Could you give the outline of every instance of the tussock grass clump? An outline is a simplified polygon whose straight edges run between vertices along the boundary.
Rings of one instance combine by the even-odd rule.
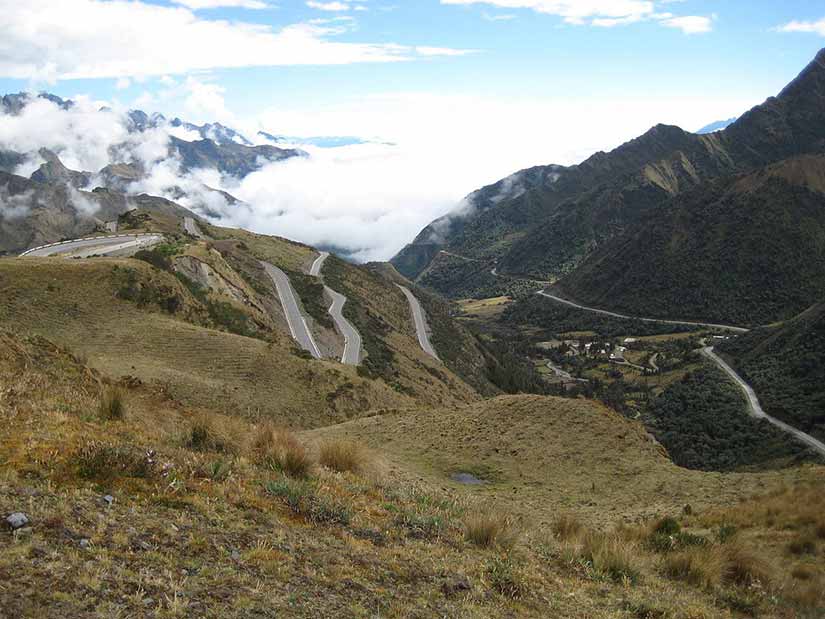
[[[294,478],[303,479],[310,475],[314,466],[314,462],[306,449],[291,432],[267,424],[258,429],[252,448],[255,458],[258,463],[284,473]]]
[[[416,511],[404,511],[395,518],[395,524],[400,527],[405,529],[410,538],[422,540],[433,541],[440,539],[445,534],[447,527],[445,519],[438,515],[417,513]]]
[[[516,566],[511,556],[504,557],[495,557],[488,561],[485,571],[485,575],[492,589],[504,596],[514,599],[522,597],[529,591],[528,583],[525,575],[521,569]]]
[[[215,452],[233,455],[238,455],[244,451],[245,437],[244,430],[238,421],[215,415],[204,414],[197,417],[192,424],[186,440],[186,446],[193,450],[203,452]]]
[[[809,533],[810,534],[800,534],[789,543],[787,547],[790,553],[798,556],[805,555],[815,555],[817,550],[816,538],[814,535]]]
[[[279,480],[270,482],[265,486],[268,493],[283,500],[292,512],[311,522],[319,524],[333,524],[348,525],[351,519],[351,510],[342,502],[330,497],[320,495],[314,485],[306,480],[291,479],[285,476]]]
[[[712,588],[722,581],[725,571],[725,564],[724,559],[718,549],[691,548],[682,552],[669,554],[665,559],[664,566],[664,574],[671,579],[683,581],[698,587]]]
[[[739,544],[730,544],[725,547],[724,553],[725,563],[724,582],[744,586],[750,586],[756,584],[767,585],[772,581],[770,567],[764,559],[749,549]]]
[[[570,540],[579,537],[585,528],[579,519],[571,514],[560,514],[552,524],[552,529],[557,538],[562,541]]]
[[[323,442],[320,447],[319,456],[319,460],[320,464],[332,470],[339,472],[347,472],[358,473],[362,471],[367,461],[367,455],[362,445],[351,441],[340,439],[334,439]]]
[[[99,404],[99,414],[102,419],[109,420],[118,420],[123,419],[126,413],[125,394],[124,390],[118,386],[107,386],[104,390],[100,397]]]
[[[568,544],[563,553],[568,564],[577,565],[594,578],[607,578],[616,582],[634,584],[640,580],[642,572],[638,547],[634,543],[623,538],[617,534],[606,534],[598,532],[587,532]]]
[[[516,524],[510,516],[492,512],[490,513],[476,513],[467,517],[464,521],[466,540],[480,547],[487,548],[496,545],[503,548],[511,548],[518,539],[519,533]]]

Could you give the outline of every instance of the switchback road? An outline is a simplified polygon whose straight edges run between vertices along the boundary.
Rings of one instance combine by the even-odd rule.
[[[261,261],[261,264],[274,283],[292,336],[304,350],[308,351],[315,359],[320,359],[321,355],[304,318],[300,310],[288,277],[282,270],[267,262]]]

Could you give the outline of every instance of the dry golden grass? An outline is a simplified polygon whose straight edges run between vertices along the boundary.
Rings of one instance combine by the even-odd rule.
[[[494,511],[475,508],[471,514],[464,519],[465,539],[475,545],[484,548],[496,546],[506,549],[513,548],[520,535],[520,527],[511,516]]]
[[[283,472],[291,477],[300,478],[307,478],[313,470],[314,463],[307,449],[290,431],[277,428],[271,424],[265,424],[256,430],[252,448],[256,461],[260,464]]]
[[[319,463],[333,471],[359,473],[363,471],[368,461],[368,456],[363,445],[353,441],[341,439],[331,439],[322,442],[319,448]]]
[[[563,513],[554,520],[552,526],[552,531],[559,540],[565,541],[577,538],[582,533],[584,526],[578,518],[571,514],[567,513]]]
[[[722,552],[716,548],[699,548],[694,547],[680,552],[668,554],[664,560],[663,570],[666,576],[673,579],[684,581],[694,586],[709,588],[717,586],[722,582],[725,571],[725,562]]]
[[[239,455],[245,452],[248,441],[248,430],[241,421],[224,416],[208,413],[201,413],[194,418],[185,439],[186,446],[196,451],[215,452],[233,455]]]
[[[98,411],[102,419],[111,420],[121,420],[126,414],[125,393],[123,389],[117,386],[106,386],[101,394]]]
[[[0,425],[0,514],[24,510],[32,521],[28,532],[0,532],[0,574],[14,574],[0,586],[0,608],[11,617],[194,616],[211,619],[274,615],[296,617],[445,616],[478,619],[493,617],[624,619],[647,617],[686,619],[755,616],[767,618],[816,617],[821,607],[822,563],[787,553],[786,545],[796,532],[816,530],[816,520],[797,519],[806,488],[789,489],[771,508],[774,523],[792,523],[796,530],[743,519],[735,542],[712,543],[746,577],[725,579],[713,590],[662,577],[663,554],[654,554],[626,529],[605,533],[581,528],[578,541],[531,543],[551,526],[542,522],[524,532],[526,542],[504,551],[467,544],[464,524],[475,504],[461,488],[391,465],[380,485],[359,474],[339,475],[319,466],[308,479],[293,479],[252,464],[261,427],[238,419],[240,434],[249,442],[238,455],[188,449],[180,433],[200,418],[155,387],[130,383],[126,388],[130,414],[114,425],[95,415],[102,378],[43,340],[27,341],[0,333],[0,417],[9,422]],[[769,495],[720,511],[680,517],[682,532],[702,533],[715,540],[718,523],[730,523],[737,512],[760,515],[757,504],[775,502]],[[788,581],[763,580],[747,555],[758,549],[778,571],[803,575]],[[489,511],[512,513],[490,486],[469,490],[485,495]],[[208,430],[225,423],[225,417],[206,410]],[[633,514],[602,503],[617,521]],[[571,520],[589,521],[568,505]],[[309,444],[316,432],[297,435]],[[115,497],[111,505],[102,499],[104,492]]]

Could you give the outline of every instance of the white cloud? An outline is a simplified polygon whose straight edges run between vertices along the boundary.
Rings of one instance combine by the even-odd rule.
[[[261,0],[171,0],[175,4],[181,5],[194,10],[230,7],[234,7],[252,9],[264,9],[269,8],[268,4]]]
[[[825,36],[825,18],[817,21],[792,21],[777,28],[777,30],[781,32],[798,33],[813,33],[821,36]]]
[[[308,7],[324,11],[331,11],[335,12],[342,11],[346,11],[350,10],[350,5],[346,3],[338,1],[326,2],[321,2],[313,0],[310,0],[305,3]]]
[[[698,34],[710,32],[712,29],[712,18],[701,16],[682,16],[680,17],[673,17],[661,20],[661,24],[667,27],[679,29],[685,34]]]
[[[30,0],[0,0],[0,13],[3,17],[3,35],[0,39],[0,77],[45,81],[64,79],[135,77],[186,73],[197,70],[257,66],[303,65],[339,65],[367,62],[395,62],[415,58],[414,48],[390,43],[382,44],[336,42],[328,39],[336,30],[305,24],[295,24],[277,30],[265,25],[201,18],[187,8],[166,7],[138,1],[114,0]]]
[[[607,28],[631,24],[643,21],[652,21],[668,27],[681,29],[686,34],[705,33],[712,29],[712,18],[700,16],[687,16],[679,17],[666,13],[657,13],[656,8],[657,2],[652,0],[440,0],[443,5],[470,5],[481,4],[490,5],[503,9],[529,9],[541,13],[559,16],[568,24],[579,25],[589,24],[594,26]],[[658,4],[673,4],[675,0],[658,0]],[[490,19],[485,13],[484,18]]]

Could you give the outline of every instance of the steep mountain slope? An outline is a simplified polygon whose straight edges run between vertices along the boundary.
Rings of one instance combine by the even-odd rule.
[[[605,243],[557,286],[560,290],[585,303],[637,315],[708,320],[753,326],[791,318],[825,295],[825,273],[821,267],[825,258],[825,157],[807,156],[788,160],[744,175],[726,177],[682,194],[655,213],[634,232]]]
[[[608,154],[598,153],[580,165],[567,168],[552,166],[529,169],[471,195],[457,212],[430,225],[392,261],[402,273],[449,296],[462,297],[495,285],[485,274],[496,268],[498,273],[519,275],[544,280],[560,278],[574,271],[591,255],[605,263],[614,260],[617,271],[632,262],[621,254],[632,239],[658,220],[689,209],[688,201],[716,200],[724,194],[724,183],[734,183],[729,177],[757,170],[789,158],[825,153],[825,49],[781,94],[748,112],[725,130],[707,135],[693,135],[675,127],[659,126]],[[770,186],[775,191],[770,202],[764,196],[759,223],[739,219],[736,224],[745,226],[744,237],[759,237],[757,228],[766,221],[809,211],[813,197],[793,197],[798,181],[792,174]],[[777,293],[765,304],[731,310],[717,309],[714,316],[741,320],[743,311],[747,322],[790,316],[816,300],[817,283],[785,302]],[[659,281],[638,276],[633,285],[673,298],[687,293],[676,271],[663,274]],[[609,296],[595,280],[574,275],[561,283],[574,296],[580,293],[588,299]],[[788,248],[808,232],[786,219],[774,241]],[[761,282],[756,258],[743,256],[754,264],[740,268],[741,288],[756,289]],[[734,305],[734,294],[709,288],[710,276],[688,293],[700,297],[723,297],[723,305]],[[674,226],[687,237],[713,237],[690,226],[705,225],[704,218],[682,216],[684,227]],[[441,258],[440,250],[468,261],[460,268]],[[722,251],[696,242],[689,248],[694,251]],[[707,304],[697,303],[686,309],[698,316]],[[716,224],[735,225],[719,212],[714,219]],[[776,272],[793,277],[792,268],[778,265]],[[679,240],[657,233],[660,240],[679,244]],[[813,239],[801,248],[816,249],[818,240]],[[742,243],[741,251],[751,251],[756,244]],[[788,210],[782,207],[787,197],[793,204]],[[814,260],[819,253],[807,253],[807,260]],[[625,288],[626,297],[635,293]]]
[[[758,329],[724,344],[720,348],[746,380],[754,387],[766,412],[821,439],[825,439],[825,394],[821,388],[825,383],[825,304],[819,303],[782,325]]]

